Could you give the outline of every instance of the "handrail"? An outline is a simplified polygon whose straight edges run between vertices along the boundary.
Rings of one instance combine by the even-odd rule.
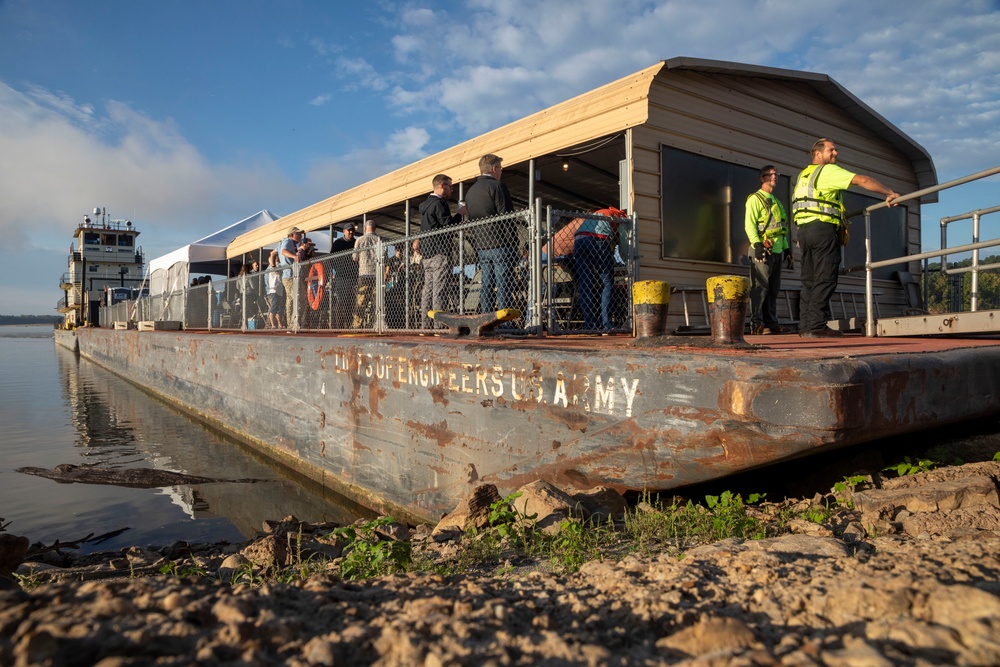
[[[973,230],[972,241],[976,244],[980,239],[980,222],[983,215],[1000,211],[1000,206],[983,209],[979,209],[963,214],[942,218],[940,222],[941,226],[941,248],[947,248],[947,226],[951,223],[968,219],[973,220]],[[947,267],[947,256],[942,256],[941,267],[941,273],[948,275],[967,272],[971,272],[971,312],[978,311],[979,275],[980,269],[992,268],[992,266],[980,267],[979,262],[979,252],[977,248],[972,253],[972,259],[971,266],[963,270],[958,269],[949,271]]]
[[[884,201],[879,202],[864,209],[865,231],[865,261],[866,277],[865,284],[866,328],[865,335],[870,338],[875,336],[873,308],[873,269],[885,266],[932,257],[943,256],[952,253],[1000,245],[1000,240],[969,244],[949,250],[945,249],[929,253],[920,253],[872,263],[871,232],[871,213],[881,208],[886,208],[930,194],[984,178],[1000,173],[1000,165],[986,170],[904,195],[893,200],[891,204]]]

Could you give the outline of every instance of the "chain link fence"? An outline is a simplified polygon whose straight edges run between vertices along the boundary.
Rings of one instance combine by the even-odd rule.
[[[631,287],[636,277],[634,218],[547,209],[540,208],[466,222],[439,230],[402,236],[376,229],[357,238],[352,249],[321,255],[276,268],[188,287],[183,291],[122,303],[102,310],[102,326],[113,326],[114,321],[177,320],[190,329],[317,331],[383,333],[431,333],[445,327],[427,315],[430,310],[468,315],[516,308],[519,315],[497,327],[500,332],[524,335],[546,331],[550,334],[631,332]]]

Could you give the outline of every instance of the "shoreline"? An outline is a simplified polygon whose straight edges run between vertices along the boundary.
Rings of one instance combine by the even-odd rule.
[[[29,590],[0,590],[0,662],[4,664],[750,664],[864,665],[1000,662],[1000,461],[962,464],[900,477],[881,475],[829,494],[771,504],[743,505],[744,513],[708,510],[712,517],[748,517],[767,527],[762,539],[695,540],[678,551],[669,540],[647,541],[645,551],[608,549],[570,569],[532,555],[526,546],[545,531],[517,529],[517,502],[534,513],[536,498],[549,492],[514,499],[511,531],[495,552],[483,551],[496,526],[470,531],[460,507],[450,517],[466,530],[449,536],[448,518],[433,531],[385,524],[379,543],[409,543],[415,561],[433,563],[419,570],[354,581],[343,576],[344,548],[337,540],[317,539],[331,555],[322,569],[285,581],[258,577],[231,584],[187,567],[203,565],[206,571],[238,553],[246,559],[281,557],[282,536],[286,545],[303,545],[335,528],[327,525],[298,526],[291,520],[265,523],[270,531],[248,545],[190,545],[191,562],[176,558],[186,549],[174,544],[173,575],[133,576],[164,568],[144,549],[122,550],[104,566],[119,575],[111,580],[48,582]],[[627,508],[624,522],[616,522],[613,507],[584,533],[594,533],[607,520],[626,525],[642,518],[650,525],[668,514],[660,508]],[[546,538],[549,551],[569,533],[563,525]],[[476,552],[480,568],[460,558]]]

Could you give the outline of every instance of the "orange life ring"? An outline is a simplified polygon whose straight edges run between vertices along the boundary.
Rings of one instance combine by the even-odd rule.
[[[325,272],[322,264],[318,262],[312,265],[307,277],[307,300],[311,309],[315,311],[320,308],[324,294]]]

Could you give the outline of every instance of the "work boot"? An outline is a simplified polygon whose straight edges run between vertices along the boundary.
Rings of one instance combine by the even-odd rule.
[[[799,335],[804,338],[838,338],[844,336],[843,332],[826,327],[816,330],[800,332]]]

